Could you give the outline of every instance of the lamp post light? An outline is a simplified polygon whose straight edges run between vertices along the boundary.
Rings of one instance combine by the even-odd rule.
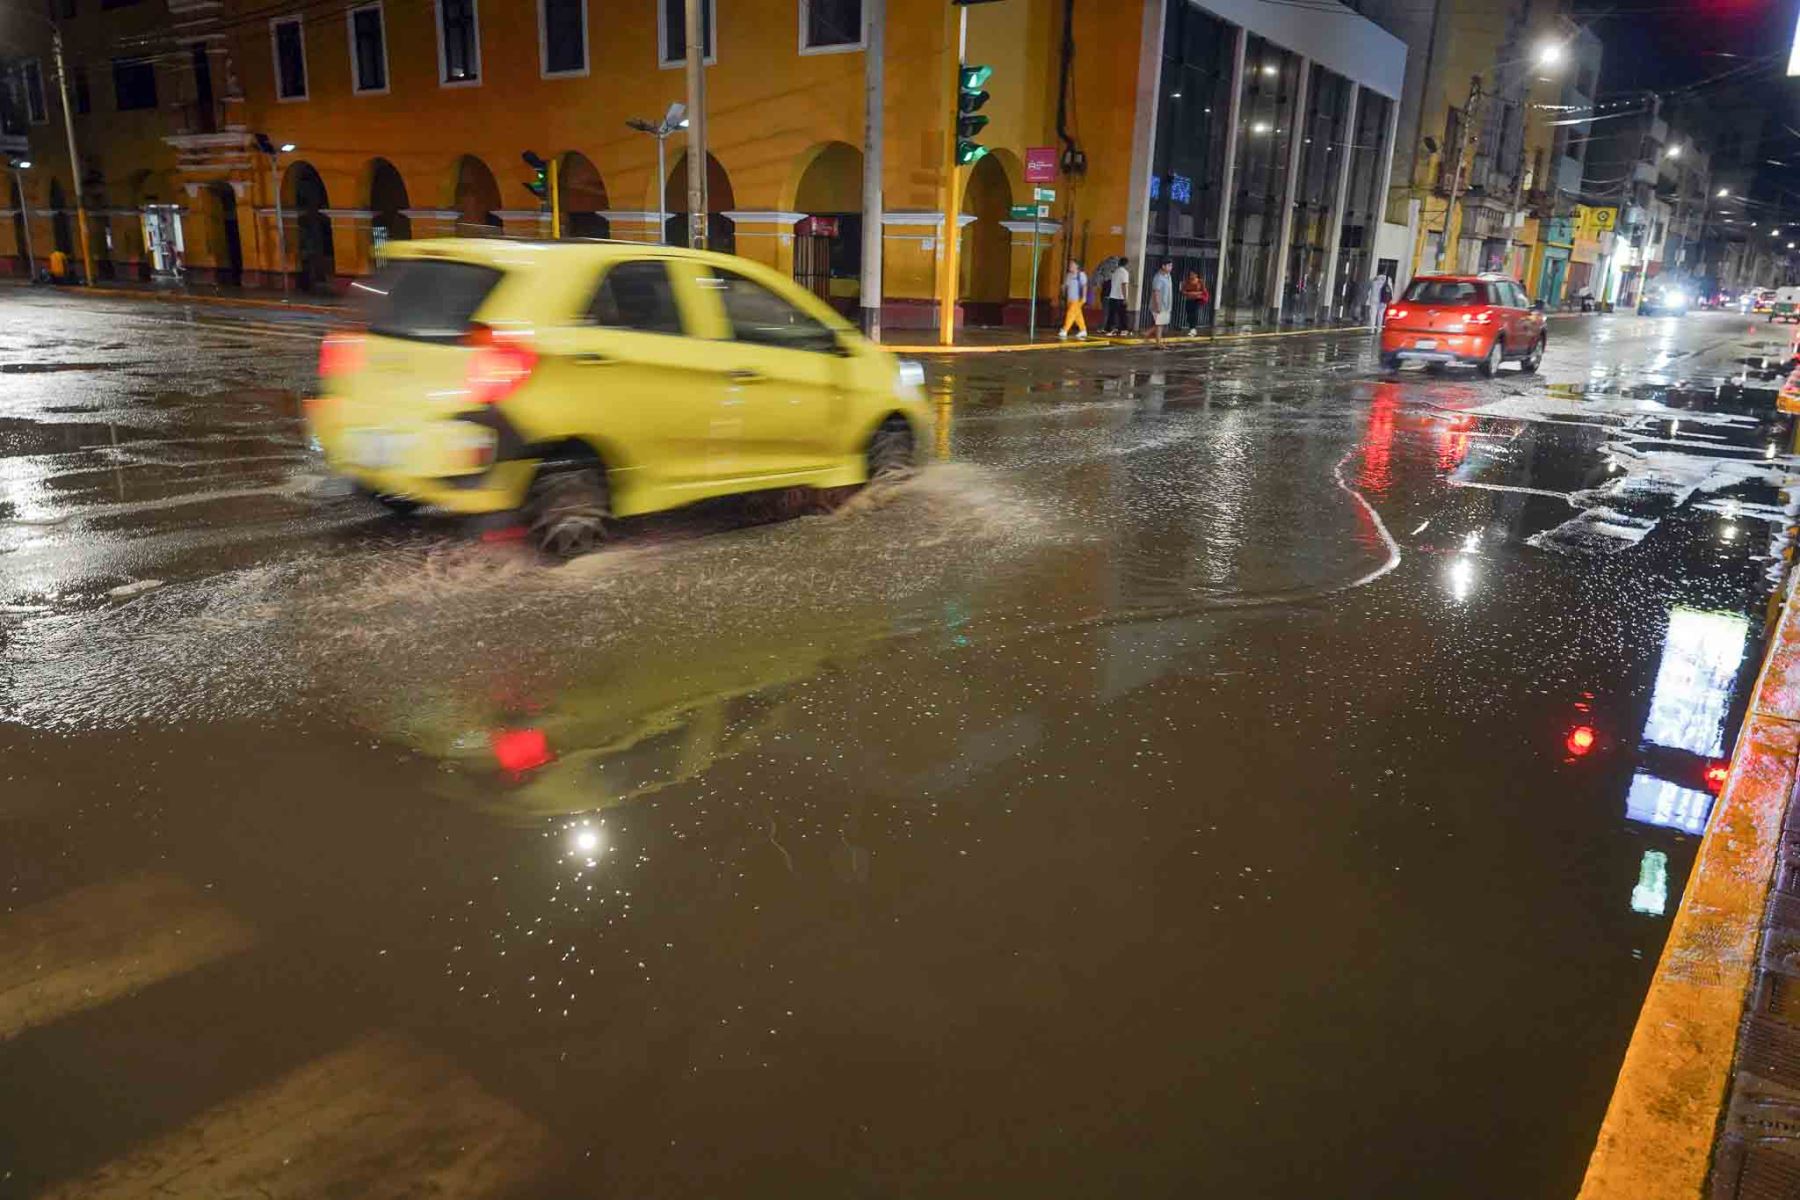
[[[284,302],[288,299],[289,285],[286,256],[284,215],[281,194],[279,163],[281,154],[294,152],[297,148],[296,143],[284,142],[277,147],[265,133],[257,133],[254,139],[258,149],[269,157],[274,202],[278,251],[278,265]]]
[[[658,209],[657,244],[666,244],[666,189],[667,185],[665,144],[668,137],[689,125],[686,105],[678,101],[671,104],[661,121],[654,123],[642,118],[632,118],[625,121],[628,127],[650,135],[655,139],[657,151],[657,195]],[[689,213],[690,223],[695,214]]]
[[[24,186],[22,172],[32,167],[32,161],[28,159],[10,159],[8,165],[13,175],[20,208],[21,224],[24,234],[24,248],[26,252],[28,268],[28,282],[36,280],[35,259],[31,240],[30,221],[30,214]]]

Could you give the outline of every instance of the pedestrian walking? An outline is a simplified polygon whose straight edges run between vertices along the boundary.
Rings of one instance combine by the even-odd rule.
[[[1149,339],[1159,344],[1163,343],[1164,333],[1172,318],[1174,298],[1173,262],[1165,261],[1152,278],[1150,288],[1150,317],[1151,323]]]
[[[1377,271],[1368,284],[1367,293],[1367,317],[1369,329],[1380,330],[1384,320],[1386,307],[1393,294],[1392,284],[1384,271]]]
[[[1186,306],[1188,333],[1190,337],[1198,336],[1200,326],[1205,323],[1204,316],[1206,307],[1210,302],[1210,295],[1204,281],[1196,270],[1189,270],[1183,279],[1180,290]]]
[[[1128,307],[1130,292],[1130,273],[1126,263],[1122,258],[1115,267],[1108,281],[1104,319],[1103,334],[1123,336],[1129,328]]]
[[[1059,340],[1066,340],[1072,327],[1077,330],[1077,340],[1085,340],[1088,336],[1085,319],[1084,306],[1088,299],[1089,277],[1077,262],[1069,262],[1063,283],[1063,297],[1065,301],[1065,316],[1059,335]]]

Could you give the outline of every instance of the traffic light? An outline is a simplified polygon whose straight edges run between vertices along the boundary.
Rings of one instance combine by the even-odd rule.
[[[962,64],[959,69],[957,103],[957,134],[955,160],[958,166],[966,166],[974,163],[989,153],[988,149],[973,140],[989,123],[990,118],[978,112],[990,100],[990,94],[983,86],[992,74],[991,66]]]
[[[521,156],[526,165],[534,170],[534,178],[525,184],[527,190],[544,202],[550,199],[550,188],[548,176],[548,163],[533,151],[525,151]]]

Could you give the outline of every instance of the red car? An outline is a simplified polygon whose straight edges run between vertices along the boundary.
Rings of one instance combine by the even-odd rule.
[[[1415,277],[1403,296],[1387,306],[1380,344],[1382,366],[1393,370],[1408,361],[1476,365],[1486,377],[1495,375],[1503,361],[1516,360],[1523,372],[1536,372],[1547,344],[1546,321],[1541,304],[1533,305],[1517,281],[1498,275],[1447,276]]]

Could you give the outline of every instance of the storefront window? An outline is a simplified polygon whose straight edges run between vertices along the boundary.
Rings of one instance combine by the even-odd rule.
[[[1299,174],[1296,180],[1289,258],[1282,302],[1282,317],[1284,324],[1311,325],[1325,318],[1324,288],[1332,215],[1347,146],[1351,87],[1348,81],[1316,64],[1311,68],[1306,115],[1300,125],[1302,143]]]
[[[1144,272],[1147,277],[1162,261],[1174,261],[1177,287],[1190,269],[1200,274],[1210,293],[1216,291],[1219,238],[1218,226],[1236,30],[1186,2],[1170,7],[1164,46],[1163,79],[1149,208],[1149,227]],[[1202,323],[1200,314],[1176,314],[1180,322]]]
[[[1374,242],[1382,220],[1385,197],[1381,195],[1383,168],[1389,149],[1386,143],[1393,101],[1365,88],[1360,91],[1351,148],[1351,167],[1345,203],[1336,278],[1333,316],[1338,319],[1362,319]]]
[[[1218,325],[1256,325],[1266,319],[1272,273],[1278,269],[1276,259],[1282,212],[1286,199],[1289,149],[1295,130],[1300,58],[1254,35],[1247,42],[1242,90],[1228,252],[1230,265],[1218,304]]]

